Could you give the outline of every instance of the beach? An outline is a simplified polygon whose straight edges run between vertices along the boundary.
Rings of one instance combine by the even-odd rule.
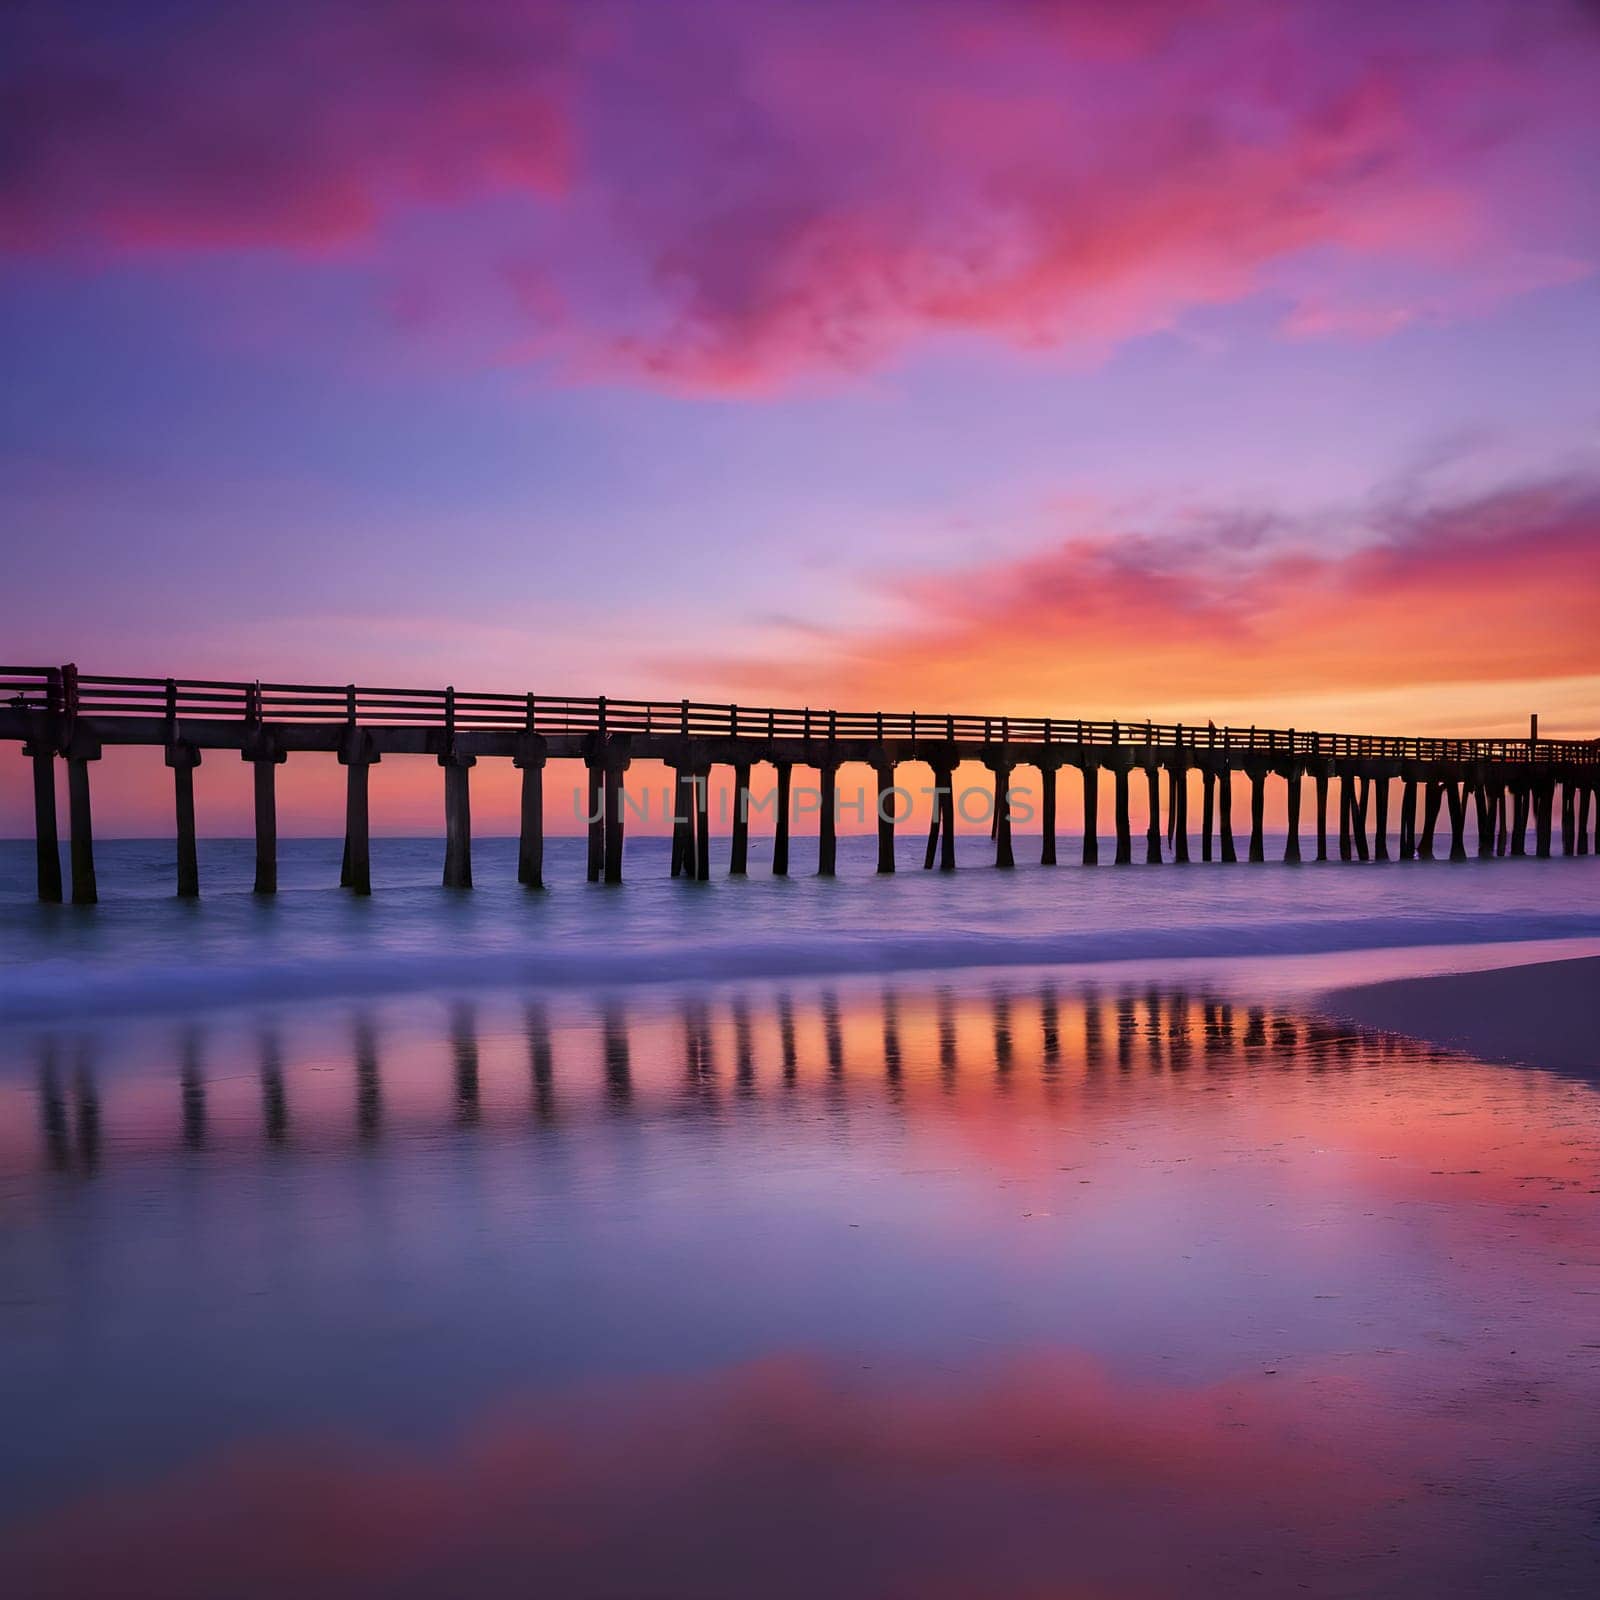
[[[247,844],[208,841],[205,900],[176,903],[162,846],[107,841],[104,903],[89,914],[30,902],[27,851],[0,851],[0,1252],[1,1566],[31,1595],[399,1596],[499,1592],[537,1577],[564,1596],[992,1594],[1582,1594],[1600,1577],[1591,1506],[1600,1399],[1592,1190],[1600,1173],[1600,1094],[1584,1067],[1593,1021],[1596,863],[1100,871],[991,868],[875,879],[871,839],[844,839],[841,877],[673,882],[661,840],[639,840],[623,893],[583,884],[582,840],[554,840],[543,895],[515,885],[514,841],[486,841],[471,898],[440,891],[432,841],[378,840],[370,901],[337,893],[337,841],[286,841],[280,895],[252,897]]]
[[[1330,990],[1321,1000],[1330,1017],[1439,1045],[1482,1059],[1507,1061],[1600,1078],[1600,957],[1590,956],[1415,978],[1405,978]]]

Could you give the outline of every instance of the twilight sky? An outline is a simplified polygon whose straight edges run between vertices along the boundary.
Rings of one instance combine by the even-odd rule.
[[[1600,730],[1600,6],[1575,0],[1060,0],[485,0],[276,0],[272,5],[14,0],[0,17],[0,478],[7,523],[0,657],[123,672],[374,681],[926,709],[969,709],[1442,732]],[[22,821],[20,764],[0,777],[0,826]]]

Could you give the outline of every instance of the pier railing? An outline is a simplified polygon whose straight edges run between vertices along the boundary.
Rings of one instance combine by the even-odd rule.
[[[213,720],[263,723],[390,724],[467,731],[519,730],[547,734],[656,734],[708,739],[874,740],[1114,747],[1140,745],[1295,756],[1461,762],[1482,761],[1600,763],[1598,742],[1519,738],[1458,739],[1357,734],[1289,729],[918,712],[864,712],[819,708],[769,707],[687,700],[661,701],[388,687],[119,676],[84,673],[72,667],[0,667],[0,707],[63,716]]]

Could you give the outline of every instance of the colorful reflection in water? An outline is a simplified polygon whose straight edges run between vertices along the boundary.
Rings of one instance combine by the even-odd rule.
[[[1599,1573],[1600,1097],[1584,1082],[1481,1064],[1164,983],[1100,986],[1011,974],[983,984],[740,988],[611,1000],[287,1008],[256,1018],[16,1030],[0,1050],[0,1393],[7,1422],[0,1454],[0,1561],[24,1594],[218,1595],[543,1592],[565,1595],[1069,1595],[1587,1592]]]

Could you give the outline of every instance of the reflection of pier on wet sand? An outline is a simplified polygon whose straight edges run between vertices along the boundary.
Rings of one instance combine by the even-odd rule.
[[[171,1038],[170,1070],[103,1074],[96,1070],[96,1037],[52,1033],[37,1040],[35,1076],[42,1159],[50,1170],[90,1175],[108,1158],[181,1152],[358,1145],[412,1133],[502,1131],[607,1116],[707,1116],[814,1095],[835,1108],[877,1100],[903,1109],[979,1093],[1020,1105],[1111,1085],[1130,1075],[1206,1073],[1267,1063],[1318,1071],[1386,1047],[1386,1042],[1280,1006],[1249,1006],[1207,993],[1152,984],[1075,989],[1048,982],[1023,986],[996,985],[982,995],[889,986],[872,996],[834,991],[686,995],[673,1005],[631,1011],[614,998],[557,1017],[544,1002],[494,1014],[487,1029],[473,1004],[457,1003],[432,1031],[409,1024],[386,1036],[382,1015],[359,1011],[335,1025],[343,1043],[330,1063],[325,1031],[297,1061],[281,1025],[214,1039],[192,1026]]]

